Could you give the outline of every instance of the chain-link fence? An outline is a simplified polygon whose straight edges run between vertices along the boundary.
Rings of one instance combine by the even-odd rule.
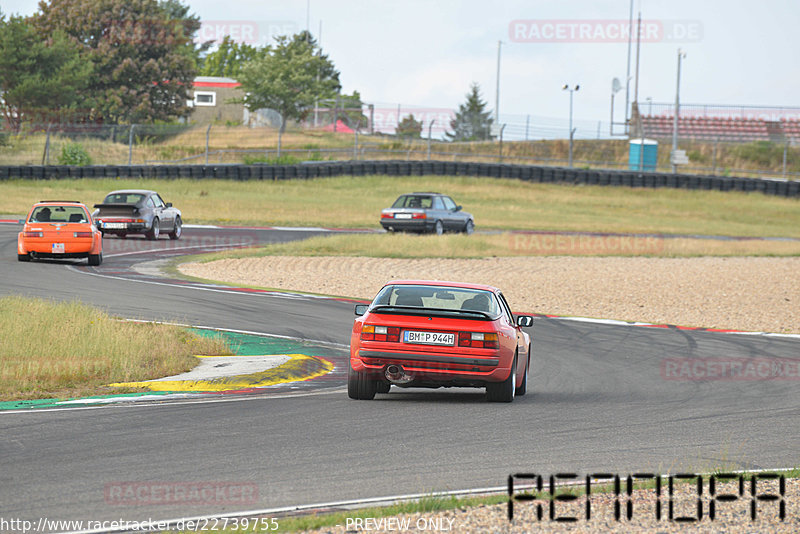
[[[350,128],[343,120],[335,131],[330,124],[317,128],[294,125],[282,133],[275,127],[251,127],[227,125],[87,125],[30,125],[18,133],[5,133],[0,139],[0,165],[67,165],[215,164],[296,163],[306,161],[360,160],[423,160],[489,162],[560,166],[568,166],[568,141],[564,139],[541,139],[525,141],[447,142],[434,137],[434,132],[423,129],[420,138],[405,138],[379,132],[369,133],[369,127]],[[686,151],[691,163],[678,167],[684,173],[800,179],[800,148],[791,143],[766,140],[736,142],[687,138],[680,141],[679,148]],[[629,145],[626,139],[577,139],[574,144],[573,166],[583,168],[626,169],[629,165]],[[671,141],[661,138],[656,171],[669,172]]]

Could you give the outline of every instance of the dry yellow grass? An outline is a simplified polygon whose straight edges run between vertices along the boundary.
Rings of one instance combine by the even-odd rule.
[[[58,303],[37,299],[11,296],[0,298],[0,386],[0,400],[13,400],[72,396],[121,392],[103,386],[108,383],[139,381],[186,372],[198,364],[194,355],[210,355],[231,354],[230,350],[220,338],[199,336],[178,327],[148,323],[139,324],[119,321],[96,309],[78,302]]]

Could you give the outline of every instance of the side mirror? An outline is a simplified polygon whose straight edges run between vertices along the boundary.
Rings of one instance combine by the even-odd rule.
[[[170,208],[174,205],[170,202],[168,202],[165,204],[167,208]]]
[[[532,316],[524,315],[519,315],[521,316],[517,316],[516,321],[517,326],[524,327],[528,327],[532,326],[533,322],[533,318]]]
[[[25,220],[23,219],[19,219],[18,222],[20,224],[25,224]]]
[[[461,205],[457,205],[454,211],[456,211],[457,212],[462,210],[462,206]]]
[[[368,305],[359,304],[361,305],[355,305],[355,315],[358,316],[363,316],[366,312],[368,308]]]

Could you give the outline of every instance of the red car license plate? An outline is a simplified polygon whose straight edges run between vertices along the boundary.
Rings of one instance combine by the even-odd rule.
[[[65,248],[64,243],[52,243],[52,253],[56,254],[59,253],[63,253],[65,252]]]
[[[412,331],[404,331],[404,342],[408,343],[440,345],[454,345],[455,341],[455,334],[451,333],[432,332]]]

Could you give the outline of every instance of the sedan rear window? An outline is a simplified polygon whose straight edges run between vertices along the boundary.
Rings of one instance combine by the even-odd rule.
[[[412,307],[414,308],[444,310],[482,312],[494,316],[498,315],[500,309],[493,292],[483,290],[443,286],[413,285],[391,285],[382,289],[375,299],[373,305],[380,306]]]
[[[79,206],[50,206],[40,206],[35,208],[32,213],[29,222],[51,222],[74,223],[84,223],[88,222],[88,217],[84,209]]]
[[[136,204],[140,202],[145,196],[141,194],[123,193],[113,193],[115,194],[110,194],[104,199],[103,203],[110,204],[116,203],[127,204]]]
[[[432,205],[433,200],[431,196],[408,195],[401,195],[392,206],[392,208],[415,208],[430,209]]]

